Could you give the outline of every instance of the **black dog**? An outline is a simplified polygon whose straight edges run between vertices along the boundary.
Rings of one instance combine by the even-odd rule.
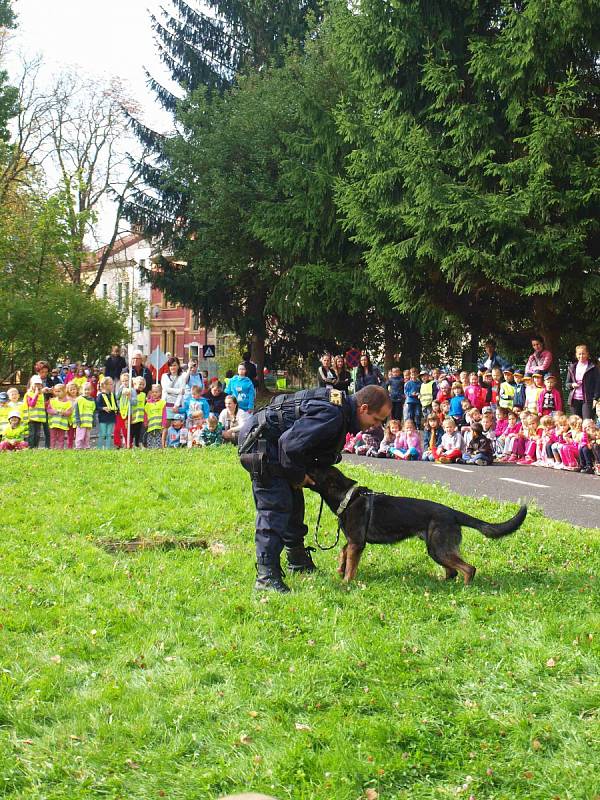
[[[406,497],[397,497],[375,493],[358,485],[334,467],[311,468],[310,475],[316,483],[310,488],[320,494],[327,505],[338,517],[347,541],[340,554],[338,571],[347,583],[355,577],[361,555],[367,543],[380,544],[389,544],[415,536],[423,538],[432,559],[445,568],[446,579],[451,579],[462,573],[465,584],[470,584],[477,570],[460,558],[461,525],[477,529],[489,538],[500,538],[516,531],[525,519],[528,507],[522,506],[514,517],[501,524],[492,524],[438,503]]]

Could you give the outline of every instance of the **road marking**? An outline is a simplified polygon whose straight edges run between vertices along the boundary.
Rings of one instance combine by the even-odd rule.
[[[499,480],[528,486],[538,488],[551,488],[547,485],[530,482],[512,478],[499,478]]]
[[[580,497],[598,500],[600,500],[600,495],[588,494],[580,494]]]
[[[471,470],[449,465],[446,465],[435,463],[434,466],[441,468],[457,471],[463,472],[471,475],[472,471]]]

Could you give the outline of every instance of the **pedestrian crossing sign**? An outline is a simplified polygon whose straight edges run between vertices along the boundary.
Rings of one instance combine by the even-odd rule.
[[[203,357],[204,359],[215,358],[215,346],[213,345],[203,345],[202,352],[203,350]]]

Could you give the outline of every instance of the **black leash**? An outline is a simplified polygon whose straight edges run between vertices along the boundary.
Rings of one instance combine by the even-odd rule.
[[[319,530],[321,519],[324,503],[323,497],[321,497],[320,507],[317,520],[315,531],[315,542],[320,551],[327,551],[335,548],[339,544],[341,524],[339,517],[338,518],[338,525],[336,538],[335,542],[331,546],[327,547],[321,545],[319,541]]]

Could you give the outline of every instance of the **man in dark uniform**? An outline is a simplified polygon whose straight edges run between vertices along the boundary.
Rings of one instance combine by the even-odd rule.
[[[338,461],[348,432],[353,434],[384,422],[391,412],[391,401],[386,390],[378,386],[368,386],[348,398],[343,392],[329,388],[313,389],[275,398],[270,405],[253,416],[240,432],[240,457],[243,465],[251,474],[256,513],[256,533],[257,577],[255,589],[288,592],[289,588],[282,579],[280,555],[285,547],[289,571],[310,572],[316,570],[309,551],[304,547],[304,538],[308,530],[304,522],[304,501],[302,489],[314,483],[308,473],[313,465],[332,465]]]

